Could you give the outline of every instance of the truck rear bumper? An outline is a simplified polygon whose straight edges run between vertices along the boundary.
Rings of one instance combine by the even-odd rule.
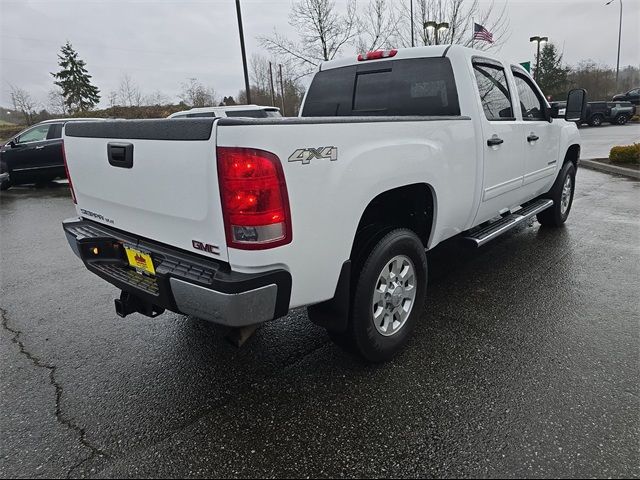
[[[89,270],[122,290],[136,297],[146,304],[201,318],[215,323],[236,327],[261,323],[287,314],[289,305],[291,289],[291,275],[282,269],[254,274],[245,274],[231,271],[229,265],[135,236],[89,220],[74,218],[63,221],[64,232],[71,248]],[[124,251],[124,243],[151,255],[156,273],[152,276],[139,273],[128,265]]]

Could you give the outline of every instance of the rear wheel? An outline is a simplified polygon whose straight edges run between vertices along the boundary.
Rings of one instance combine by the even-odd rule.
[[[403,348],[409,339],[412,331],[423,311],[427,279],[427,262],[423,244],[413,231],[406,229],[396,229],[384,236],[372,249],[357,276],[347,332],[340,334],[331,333],[330,336],[335,343],[349,351],[355,351],[370,362],[383,362],[391,359]]]
[[[601,126],[604,120],[604,116],[600,114],[595,114],[590,118],[589,123],[590,125],[595,127],[600,126]]]
[[[541,225],[556,227],[562,226],[566,221],[569,215],[571,209],[575,188],[575,175],[576,171],[574,166],[571,162],[567,162],[563,167],[554,185],[550,191],[548,197],[554,201],[554,205],[547,209],[537,215],[537,219]]]
[[[0,180],[0,191],[4,191],[11,187],[11,183],[9,178],[8,178],[4,180]],[[1,165],[0,172],[5,172],[7,171],[6,166],[3,162]]]
[[[615,121],[616,124],[621,125],[625,125],[628,121],[628,116],[624,114],[619,114],[621,115],[616,116]]]

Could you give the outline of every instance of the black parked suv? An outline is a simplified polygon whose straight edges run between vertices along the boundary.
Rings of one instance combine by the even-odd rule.
[[[640,105],[640,88],[635,88],[623,94],[618,94],[613,96],[612,101],[628,101],[635,105]]]
[[[5,190],[14,185],[46,182],[58,178],[66,178],[62,149],[62,133],[63,127],[68,121],[89,120],[100,120],[98,119],[59,119],[57,120],[47,120],[22,131],[0,148],[0,190]]]

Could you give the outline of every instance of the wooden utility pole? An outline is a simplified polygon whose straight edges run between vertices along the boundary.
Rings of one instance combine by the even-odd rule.
[[[274,82],[273,80],[272,63],[273,62],[269,61],[269,65],[270,85],[271,89],[272,105],[275,106],[276,102],[275,95]]]
[[[284,87],[282,71],[282,64],[279,64],[279,75],[280,79],[281,99],[282,111],[282,115],[285,116],[285,104],[284,91]]]

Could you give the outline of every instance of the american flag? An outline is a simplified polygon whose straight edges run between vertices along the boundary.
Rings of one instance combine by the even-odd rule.
[[[474,22],[474,34],[473,38],[476,39],[485,41],[493,44],[493,36],[491,32],[490,32],[483,26]]]

